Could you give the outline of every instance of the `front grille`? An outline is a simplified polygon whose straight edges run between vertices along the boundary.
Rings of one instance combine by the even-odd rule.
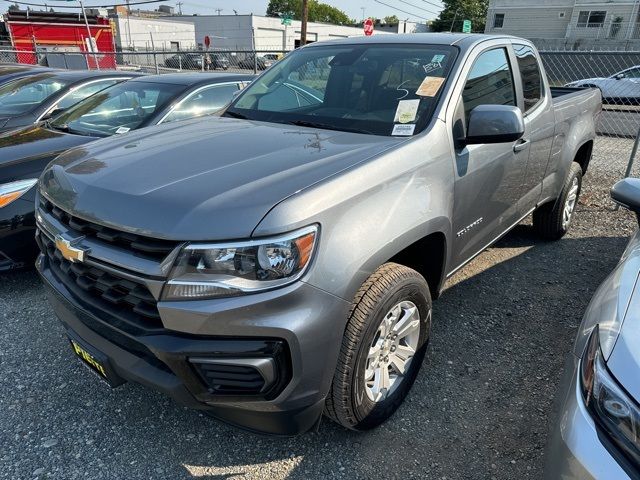
[[[39,233],[38,237],[43,251],[48,257],[51,269],[58,280],[64,284],[67,288],[77,299],[126,322],[148,328],[161,328],[162,324],[155,299],[144,284],[135,282],[112,274],[98,267],[79,263],[73,263],[65,259],[52,241],[45,234]]]
[[[145,258],[153,260],[162,260],[177,246],[176,242],[161,240],[121,231],[81,219],[66,212],[55,205],[42,196],[40,196],[40,206],[45,212],[50,214],[70,229],[83,235],[96,238],[113,245],[126,249],[136,255]]]
[[[241,395],[261,393],[265,385],[265,381],[261,374],[254,368],[250,366],[222,364],[202,363],[194,363],[196,369],[212,393],[221,394],[236,394]]]

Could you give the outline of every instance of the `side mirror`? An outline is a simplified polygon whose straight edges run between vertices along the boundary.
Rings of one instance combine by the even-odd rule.
[[[64,112],[66,109],[62,108],[54,108],[41,118],[41,120],[48,120],[55,117],[60,114]]]
[[[625,78],[625,74],[623,73],[618,73],[620,74],[616,74],[614,78],[617,80],[619,80]]]
[[[623,207],[635,212],[637,215],[640,214],[640,179],[636,178],[626,178],[619,181],[611,188],[610,195],[613,201]]]
[[[524,124],[524,120],[521,112],[517,107],[502,105],[479,105],[473,109],[470,113],[465,142],[467,144],[485,144],[511,142],[520,139],[524,134],[525,129]]]

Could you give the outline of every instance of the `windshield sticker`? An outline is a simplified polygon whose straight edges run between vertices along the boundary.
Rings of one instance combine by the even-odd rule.
[[[434,55],[431,60],[432,63],[436,63],[440,64],[445,58],[445,55],[443,54],[437,54],[439,55]]]
[[[404,124],[409,123],[415,121],[415,120],[420,102],[419,98],[412,100],[400,100],[394,117],[394,122],[398,122]]]
[[[407,80],[403,82],[395,89],[399,92],[403,92],[405,93],[401,96],[397,98],[397,100],[401,100],[409,95],[409,90],[405,88],[403,88],[401,87],[410,81],[411,80]]]
[[[409,136],[413,135],[415,128],[415,124],[395,124],[392,133],[392,135],[397,136]]]
[[[128,132],[129,130],[130,132],[130,128],[122,126],[115,131],[115,134],[123,134]]]
[[[434,97],[443,83],[445,79],[442,77],[437,77],[427,76],[423,81],[416,91],[416,95],[426,97]]]
[[[430,63],[422,66],[426,74],[428,74],[434,71],[442,68],[441,64],[437,62],[432,62]]]

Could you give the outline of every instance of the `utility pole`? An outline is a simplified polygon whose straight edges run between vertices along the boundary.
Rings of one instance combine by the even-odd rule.
[[[90,50],[93,54],[96,69],[100,71],[97,55],[94,48],[93,39],[88,22],[86,14],[82,0],[79,1],[88,35],[87,41],[89,42],[89,46]]]
[[[177,2],[176,1],[176,5],[178,6],[179,15],[182,16],[182,8],[183,2],[181,1]]]
[[[307,30],[308,12],[308,0],[302,0],[302,12],[301,29],[301,33],[300,46],[306,45]]]
[[[456,11],[450,27],[449,33],[451,33],[453,29],[455,21],[457,18],[457,14],[458,16],[459,9],[456,9]]]
[[[131,39],[130,18],[130,0],[126,0],[127,8],[127,25],[128,45],[131,50],[132,39]]]
[[[218,16],[222,15],[221,14],[222,9],[218,8],[214,9],[217,13]]]
[[[362,11],[362,21],[364,25],[365,15],[365,7],[360,7],[360,8]]]

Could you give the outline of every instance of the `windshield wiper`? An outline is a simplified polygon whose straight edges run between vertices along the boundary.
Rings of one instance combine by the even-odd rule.
[[[234,118],[243,119],[248,119],[248,117],[246,115],[238,113],[233,111],[228,110],[224,112],[225,113],[221,116],[230,116]]]
[[[350,127],[342,127],[334,125],[317,122],[302,120],[294,120],[286,123],[298,126],[331,130],[343,131],[353,133],[374,134],[373,132],[363,129],[358,129]]]
[[[50,120],[46,120],[44,123],[44,127],[48,129],[51,129],[66,132],[64,133],[69,133],[69,128],[67,124],[63,124],[61,125],[57,124],[53,124]]]

